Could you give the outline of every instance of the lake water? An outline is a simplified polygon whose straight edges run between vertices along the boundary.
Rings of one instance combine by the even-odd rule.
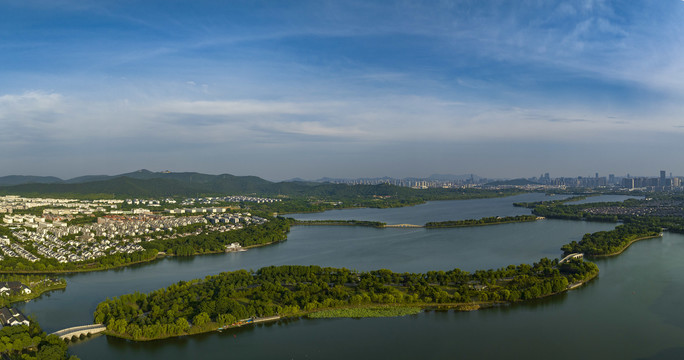
[[[679,306],[684,290],[684,236],[666,233],[664,237],[636,243],[620,256],[596,261],[601,270],[599,278],[578,289],[562,295],[534,302],[472,312],[428,312],[401,318],[371,319],[298,319],[185,338],[143,343],[133,343],[103,336],[70,346],[70,351],[83,359],[221,359],[228,358],[269,359],[278,358],[299,359],[396,358],[400,359],[489,358],[548,358],[637,359],[682,358],[684,354],[684,315]],[[469,271],[537,261],[541,257],[559,257],[561,245],[572,240],[579,240],[584,233],[610,229],[611,224],[546,220],[537,222],[454,229],[378,229],[362,227],[294,227],[287,242],[238,253],[167,259],[150,264],[112,271],[69,275],[67,289],[22,305],[24,311],[35,316],[47,331],[90,323],[96,304],[105,298],[135,291],[147,292],[180,281],[237,269],[253,269],[272,264],[313,264],[366,270],[384,268],[400,272],[459,268]],[[520,200],[518,196],[508,198],[507,206],[498,199],[477,200],[472,206],[484,209],[490,201],[493,212],[477,216],[465,215],[459,218],[505,215],[500,212]],[[414,208],[416,218],[425,218],[421,211],[433,212],[432,204],[441,209],[461,209],[461,205],[437,202]],[[458,219],[462,214],[453,212],[448,219]]]
[[[508,197],[488,199],[479,199],[452,201],[435,201],[410,207],[383,209],[373,209],[369,208],[332,210],[318,213],[288,214],[284,216],[302,220],[349,220],[378,221],[390,224],[408,224],[423,225],[427,222],[434,221],[440,221],[474,219],[493,216],[513,216],[530,214],[530,209],[512,206],[513,203],[558,200],[567,198],[571,195],[562,195],[548,196],[538,193],[531,193]]]

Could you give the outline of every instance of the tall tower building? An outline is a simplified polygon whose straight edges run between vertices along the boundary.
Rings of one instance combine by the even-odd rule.
[[[666,186],[666,174],[665,170],[661,170],[660,173],[660,181],[659,185],[662,187]]]

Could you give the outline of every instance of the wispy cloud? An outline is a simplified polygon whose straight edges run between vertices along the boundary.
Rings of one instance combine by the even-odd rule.
[[[256,146],[287,155],[289,150],[307,148],[321,157],[340,155],[340,149],[382,149],[409,143],[417,147],[439,144],[534,143],[541,141],[599,143],[657,136],[662,133],[679,134],[684,92],[684,21],[684,5],[673,1],[637,1],[626,3],[596,0],[568,1],[505,0],[402,1],[391,4],[363,1],[306,1],[268,4],[207,2],[157,9],[152,1],[133,7],[124,3],[64,1],[2,4],[0,9],[9,20],[0,24],[0,32],[17,35],[2,43],[0,54],[0,151],[29,153],[38,146],[55,150],[41,153],[54,158],[65,149],[89,148],[96,155],[104,145],[143,153],[184,148],[198,157],[221,150],[239,151]]]

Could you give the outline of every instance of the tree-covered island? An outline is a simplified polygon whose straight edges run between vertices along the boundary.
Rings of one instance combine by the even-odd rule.
[[[530,222],[538,220],[538,217],[534,215],[521,215],[517,216],[495,217],[485,217],[478,219],[473,219],[437,222],[429,222],[425,224],[425,228],[446,228],[465,227],[480,226],[502,224],[524,222]]]
[[[383,222],[375,221],[349,220],[298,220],[292,219],[292,225],[301,226],[364,226],[369,227],[382,228],[386,226],[387,224]]]
[[[150,340],[205,332],[239,325],[252,319],[275,317],[292,317],[337,309],[376,309],[380,306],[402,308],[435,308],[473,310],[481,307],[533,299],[564,291],[597,275],[598,269],[595,264],[578,260],[558,264],[558,260],[541,259],[538,263],[470,273],[456,269],[449,271],[431,271],[424,274],[400,273],[384,270],[357,272],[342,268],[327,268],[316,266],[270,266],[251,272],[244,270],[219,274],[202,279],[178,283],[148,294],[136,293],[109,299],[99,304],[94,314],[94,322],[107,324],[107,335],[137,340]],[[364,312],[355,311],[360,317]]]

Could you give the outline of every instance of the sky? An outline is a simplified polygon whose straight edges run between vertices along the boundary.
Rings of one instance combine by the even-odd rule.
[[[421,177],[435,173],[470,174],[493,178],[531,177],[547,172],[552,176],[658,175],[660,169],[684,176],[684,37],[684,0],[539,0],[257,1],[3,0],[0,4],[0,175],[50,175],[67,178],[90,174],[116,174],[142,169],[259,176],[271,180],[330,177]]]

